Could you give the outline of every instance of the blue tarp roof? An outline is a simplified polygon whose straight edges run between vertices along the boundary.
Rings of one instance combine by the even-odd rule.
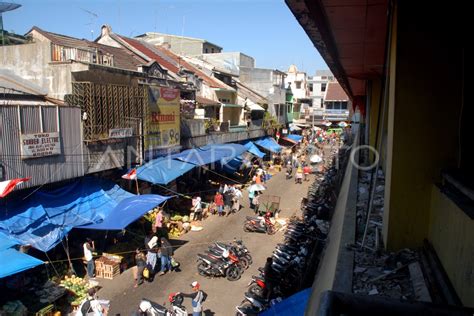
[[[192,149],[189,149],[177,154],[171,155],[171,158],[190,163],[196,165],[200,166],[205,165],[216,162],[219,162],[223,165],[245,152],[247,150],[243,145],[230,143],[228,144],[214,144]]]
[[[159,158],[153,160],[138,168],[137,169],[137,175],[138,179],[146,181],[155,184],[161,184],[165,185],[197,166],[182,161],[168,158]]]
[[[264,312],[259,314],[259,316],[284,316],[288,315],[297,316],[302,316],[305,314],[305,310],[307,305],[308,299],[311,293],[311,287],[297,293],[270,307]]]
[[[3,250],[13,247],[15,245],[19,244],[19,243],[12,239],[1,233],[0,234],[0,251]]]
[[[260,158],[263,158],[265,155],[265,153],[261,152],[258,148],[253,142],[249,141],[243,144],[247,151],[256,156]]]
[[[101,222],[110,214],[117,212],[119,208],[126,207],[119,203],[127,198],[127,205],[138,203],[146,199],[147,195],[136,196],[122,189],[117,185],[110,181],[93,177],[86,177],[62,188],[51,191],[38,191],[25,200],[19,199],[8,204],[8,211],[0,207],[0,232],[11,238],[18,240],[22,245],[30,245],[42,251],[48,251],[58,244],[72,228],[88,224]],[[157,205],[149,203],[149,210]]]
[[[303,136],[295,134],[289,134],[286,136],[289,140],[290,139],[296,142],[300,142],[303,138]]]
[[[77,228],[105,230],[119,230],[123,229],[154,207],[160,204],[171,197],[151,194],[141,195],[139,199],[135,196],[123,199],[105,219],[100,223],[82,226]]]
[[[236,157],[223,166],[223,170],[227,173],[231,174],[237,172],[235,171],[239,170],[243,162],[243,157],[241,156],[237,156],[239,157]]]
[[[14,249],[5,249],[0,251],[0,257],[9,260],[2,260],[2,264],[0,266],[0,278],[6,277],[20,272],[37,266],[43,264],[43,261],[40,260],[26,254],[20,252]]]
[[[270,137],[266,137],[266,138],[255,141],[255,145],[256,144],[272,152],[277,153],[281,152],[282,148],[274,139]]]

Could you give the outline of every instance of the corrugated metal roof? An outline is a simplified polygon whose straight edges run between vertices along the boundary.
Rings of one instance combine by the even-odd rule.
[[[220,105],[220,102],[216,101],[206,98],[200,96],[196,96],[196,101],[201,104],[208,105]]]
[[[326,95],[324,99],[326,101],[347,101],[350,99],[349,98],[339,83],[335,82],[329,82],[326,91]]]
[[[130,70],[137,71],[139,65],[146,64],[147,61],[137,55],[130,53],[125,49],[101,44],[83,39],[79,39],[60,34],[45,31],[35,26],[29,32],[36,31],[48,39],[53,43],[57,45],[87,50],[96,49],[103,53],[113,55],[114,63],[114,67]]]
[[[156,46],[149,44],[144,41],[130,38],[120,35],[115,34],[111,34],[112,37],[117,36],[124,41],[150,58],[155,60],[161,65],[171,71],[175,73],[179,72],[181,67],[196,74],[199,77],[211,87],[214,88],[227,88],[227,85],[224,84],[217,79],[207,75],[196,67],[185,61],[184,59],[170,51],[162,47]]]
[[[251,89],[245,85],[238,81],[236,81],[236,82],[238,89],[238,95],[244,98],[248,98],[249,99],[253,102],[259,104],[264,104],[268,103],[267,99],[258,93]]]

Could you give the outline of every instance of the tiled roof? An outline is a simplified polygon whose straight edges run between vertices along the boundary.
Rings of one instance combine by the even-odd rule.
[[[150,58],[155,60],[161,65],[174,73],[178,73],[180,68],[181,67],[185,69],[194,73],[211,87],[214,88],[227,88],[227,86],[218,80],[206,74],[194,66],[185,61],[185,60],[169,50],[159,46],[155,46],[140,40],[134,39],[119,35],[115,34],[115,35],[120,37],[124,41]]]
[[[45,31],[37,27],[33,27],[32,30],[35,30],[53,43],[57,45],[81,49],[97,49],[103,53],[105,53],[113,55],[114,63],[114,67],[129,70],[138,71],[138,65],[146,64],[145,60],[134,54],[130,53],[124,49],[101,44],[83,39],[79,39],[63,35]]]
[[[327,84],[326,95],[324,99],[326,101],[347,101],[350,99],[349,98],[339,83],[335,82],[331,82]]]
[[[179,72],[179,67],[173,62],[163,56],[153,46],[138,40],[119,35],[115,34],[117,36],[128,44],[142,53],[151,59],[152,59],[159,63],[163,67],[176,74]]]

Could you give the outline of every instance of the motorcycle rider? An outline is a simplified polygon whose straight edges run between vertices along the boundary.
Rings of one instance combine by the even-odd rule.
[[[202,314],[202,304],[206,298],[208,296],[207,295],[204,291],[200,290],[200,284],[196,281],[192,281],[191,285],[193,292],[194,293],[188,294],[178,292],[177,294],[179,294],[184,297],[192,298],[193,316],[201,316]]]
[[[273,262],[273,261],[272,257],[268,257],[264,268],[264,278],[265,286],[263,294],[263,296],[266,300],[270,300],[273,294],[274,290],[275,282],[278,278],[275,271],[272,266]]]

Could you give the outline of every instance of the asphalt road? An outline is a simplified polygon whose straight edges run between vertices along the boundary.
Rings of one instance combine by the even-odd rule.
[[[157,276],[152,283],[145,283],[137,288],[133,288],[134,281],[130,269],[113,280],[98,279],[102,287],[98,294],[101,299],[109,299],[111,303],[110,315],[129,315],[136,310],[141,299],[146,298],[161,304],[166,303],[169,307],[168,298],[169,293],[178,292],[191,293],[190,283],[196,280],[201,284],[201,288],[207,293],[208,297],[204,304],[204,315],[235,315],[235,306],[240,304],[252,275],[257,274],[258,267],[264,266],[266,258],[270,256],[276,244],[283,239],[283,232],[278,232],[272,236],[256,233],[247,233],[242,230],[245,216],[254,214],[248,207],[249,203],[246,190],[244,190],[243,207],[241,211],[228,217],[209,216],[203,223],[204,230],[197,232],[190,232],[182,236],[175,243],[182,244],[175,252],[175,257],[181,264],[181,272],[172,272],[161,276]],[[231,241],[234,237],[241,238],[249,249],[253,258],[253,263],[249,269],[245,271],[240,280],[231,282],[224,278],[209,279],[198,275],[196,268],[197,254],[206,250],[209,244],[215,241]],[[314,176],[310,176],[310,181],[299,184],[294,184],[294,179],[286,180],[284,169],[268,180],[266,194],[277,195],[281,197],[280,209],[281,208],[280,218],[287,218],[294,214],[298,214],[301,198],[306,196],[309,185],[314,180]],[[190,314],[192,309],[190,299],[185,299],[185,304]]]

